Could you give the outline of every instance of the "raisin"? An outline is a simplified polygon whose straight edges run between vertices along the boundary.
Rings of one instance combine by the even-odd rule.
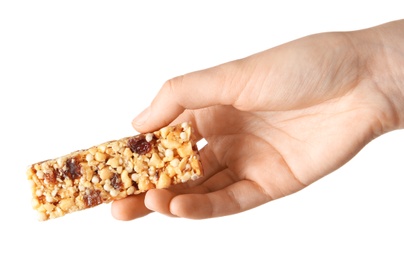
[[[76,158],[71,158],[67,159],[66,164],[66,170],[61,172],[61,176],[63,179],[67,177],[71,179],[72,180],[74,180],[81,177],[81,171],[80,158],[78,157],[74,157]]]
[[[84,203],[86,208],[88,208],[96,206],[102,203],[101,192],[98,190],[91,190],[87,196],[87,192],[83,197]]]
[[[153,145],[146,140],[144,135],[139,135],[129,139],[127,144],[131,151],[136,153],[140,155],[143,155],[151,151]]]
[[[114,189],[119,190],[121,188],[122,184],[122,183],[117,174],[114,174],[112,178],[111,179],[111,185]]]

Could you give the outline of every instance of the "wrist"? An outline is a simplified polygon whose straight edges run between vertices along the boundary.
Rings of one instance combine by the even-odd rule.
[[[404,44],[404,20],[399,20],[375,27],[376,32],[381,35],[380,37],[382,41],[384,48],[383,47],[387,74],[386,76],[390,78],[385,87],[386,91],[391,103],[394,107],[397,119],[397,124],[395,125],[395,129],[400,129],[404,128]]]
[[[363,70],[363,78],[369,88],[377,101],[378,107],[378,116],[382,129],[382,133],[390,131],[404,128],[404,30],[404,20],[399,20],[360,31],[354,32],[354,35],[358,36],[356,43],[360,43],[356,47],[363,58],[364,69]]]

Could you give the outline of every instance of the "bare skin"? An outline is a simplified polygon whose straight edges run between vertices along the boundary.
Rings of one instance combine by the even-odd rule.
[[[404,128],[404,20],[399,20],[359,31],[323,33],[308,36],[267,50],[248,57],[177,77],[166,82],[149,107],[133,121],[134,128],[140,132],[149,132],[168,124],[191,120],[196,128],[198,138],[205,138],[207,144],[200,152],[205,175],[202,179],[168,189],[156,189],[112,203],[112,214],[116,219],[130,220],[144,216],[154,211],[165,215],[196,219],[211,218],[239,213],[299,191],[342,166],[372,140],[390,131]]]

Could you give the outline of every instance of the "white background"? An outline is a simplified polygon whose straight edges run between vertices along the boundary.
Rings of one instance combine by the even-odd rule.
[[[38,222],[30,204],[31,195],[25,175],[26,168],[29,164],[59,156],[109,140],[135,134],[131,126],[131,119],[146,107],[163,83],[171,77],[243,57],[309,34],[326,31],[356,30],[403,18],[403,10],[398,1],[259,1],[119,1],[0,1],[0,132],[1,170],[0,259],[60,259],[244,259],[400,259],[404,259],[404,184],[403,180],[404,134],[402,130],[389,133],[373,141],[346,165],[302,191],[241,214],[216,219],[200,220],[174,219],[154,213],[138,220],[123,222],[113,219],[108,204],[46,222]]]

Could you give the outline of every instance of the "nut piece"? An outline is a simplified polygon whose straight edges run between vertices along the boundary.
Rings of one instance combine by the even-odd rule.
[[[107,156],[105,156],[107,155],[101,152],[97,152],[95,155],[95,159],[99,162],[105,162]]]
[[[157,184],[156,188],[165,188],[169,187],[171,183],[171,179],[166,173],[162,173],[160,176],[160,177]]]
[[[101,179],[101,180],[105,180],[104,181],[111,178],[113,176],[113,172],[108,168],[105,167],[103,168],[98,172]]]
[[[153,167],[156,168],[162,168],[164,166],[164,162],[161,159],[157,153],[153,153],[152,157],[151,157],[148,165]]]

